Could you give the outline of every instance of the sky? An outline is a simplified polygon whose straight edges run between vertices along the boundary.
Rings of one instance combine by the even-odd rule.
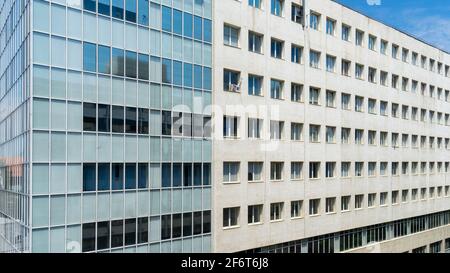
[[[347,6],[348,6],[384,23],[397,28],[403,31],[421,39],[437,47],[450,52],[450,0],[335,0]]]

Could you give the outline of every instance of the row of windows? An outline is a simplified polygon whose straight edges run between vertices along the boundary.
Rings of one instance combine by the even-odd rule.
[[[135,134],[147,134],[169,136],[177,136],[192,137],[211,138],[211,117],[197,114],[178,112],[151,110],[144,108],[126,107],[122,106],[88,103],[83,103],[83,131],[92,131]]]
[[[83,49],[83,68],[85,71],[122,76],[144,80],[150,80],[150,65],[161,63],[162,79],[162,83],[172,84],[180,86],[199,88],[203,88],[210,91],[212,87],[211,68],[201,66],[163,58],[162,60],[158,57],[150,56],[146,54],[140,54],[130,51],[125,51],[120,49],[84,42]],[[150,62],[150,58],[155,60]]]
[[[445,76],[450,78],[450,66],[446,64],[444,69],[444,64],[433,59],[420,54],[420,61],[419,59],[419,53],[415,52],[403,47],[401,51],[401,60],[406,63],[410,63],[418,67],[420,62],[420,67]],[[383,39],[379,39],[380,43],[377,37],[371,34],[366,35],[362,29],[355,28],[354,35],[354,41],[357,46],[364,46],[367,39],[367,45],[370,50],[377,51],[378,45],[379,44],[379,52],[384,55],[388,55],[389,42]],[[298,4],[292,3],[291,8],[291,20],[296,23],[304,24],[304,8]],[[320,13],[310,10],[309,21],[309,28],[320,31],[322,28],[322,16]],[[284,0],[271,0],[271,14],[282,17],[284,14]],[[327,35],[336,36],[337,34],[337,20],[326,16],[325,30]],[[353,39],[351,37],[352,28],[349,24],[342,23],[341,30],[341,40],[349,42]],[[395,59],[399,59],[400,51],[400,46],[392,42],[391,47],[391,56]],[[261,9],[263,0],[249,0],[249,5]]]
[[[390,162],[390,176],[427,174],[427,169],[429,174],[442,173],[450,173],[450,162]],[[353,177],[363,177],[367,171],[367,177],[384,176],[388,176],[389,172],[389,162],[350,162],[344,161],[340,163],[340,178],[348,178],[352,177],[352,165],[353,167]],[[338,178],[338,162],[309,162],[308,175],[306,176],[310,179],[319,179],[324,175],[325,178]],[[241,162],[223,162],[223,183],[239,183],[241,180]],[[262,182],[265,180],[264,169],[264,163],[256,161],[254,162],[248,162],[247,177],[247,182]],[[270,162],[270,181],[281,181],[285,179],[285,162]],[[304,179],[304,162],[299,161],[295,161],[290,163],[290,180],[295,181]]]
[[[113,0],[111,7],[108,0],[98,0],[98,7],[95,0],[84,0],[83,8],[88,11],[97,12],[100,14],[123,20],[145,26],[157,26],[161,25],[162,30],[174,33],[188,37],[211,42],[212,38],[212,24],[211,20],[203,19],[199,16],[193,16],[191,13],[185,12],[165,6],[161,6],[155,3],[151,3],[147,0],[126,0],[124,10],[123,0]]]
[[[450,224],[450,211],[436,213],[380,224],[333,233],[284,243],[245,251],[247,253],[329,253],[333,253],[336,251],[346,251],[376,242],[380,242],[394,238],[405,236],[409,234],[413,234]],[[427,249],[420,251],[417,248],[417,253],[421,253]],[[450,240],[446,239],[446,246],[448,241],[450,246]],[[367,240],[362,240],[364,236]],[[337,248],[334,247],[337,242]]]
[[[209,233],[211,232],[211,211],[203,211],[191,212],[161,216],[161,229],[157,231],[152,229],[148,217],[126,219],[100,222],[84,223],[82,226],[82,251],[85,252],[95,251],[138,244],[149,243],[149,232],[161,233],[161,240],[166,240],[172,238],[177,238]],[[155,217],[151,217],[151,221]]]
[[[149,163],[83,163],[83,191],[98,191],[121,190],[125,189],[128,190],[149,188],[150,182],[150,178],[149,173],[154,169],[149,169]],[[161,180],[161,188],[176,187],[188,187],[206,185],[211,185],[211,163],[162,163],[160,176]]]
[[[375,208],[377,205],[382,206],[387,206],[389,201],[389,192],[383,192],[379,193],[371,193],[367,195],[361,194],[353,196],[355,210],[363,209],[366,201],[367,203],[367,208]],[[406,203],[410,201],[418,201],[419,197],[419,189],[412,189],[410,198],[410,190],[397,190],[391,192],[391,205],[397,205],[400,203]],[[223,208],[223,228],[235,227],[239,227],[240,223],[240,207]],[[262,224],[264,221],[264,204],[248,205],[247,216],[247,224]],[[285,212],[285,202],[270,203],[269,217],[270,221],[281,221],[285,219],[284,210]],[[298,219],[304,217],[304,207],[303,200],[290,201],[290,219]],[[323,199],[309,199],[308,216],[315,216],[320,215],[323,210],[322,203]],[[325,203],[324,210],[326,214],[338,213],[336,197],[325,198]],[[351,204],[352,196],[342,196],[340,200],[340,212],[347,212],[351,210]],[[420,200],[426,200],[427,196],[427,188],[420,188]],[[434,194],[435,188],[429,188],[429,199],[435,198]],[[442,197],[442,187],[438,187],[437,198]],[[446,197],[449,196],[447,191]],[[365,201],[366,195],[368,200]]]
[[[425,109],[406,105],[402,105],[392,102],[389,108],[389,102],[381,100],[378,103],[377,99],[354,95],[354,111],[362,113],[366,111],[370,114],[385,116],[389,116],[389,110],[392,117],[397,118],[401,117],[407,120],[419,121],[434,123],[442,125],[450,125],[450,114]],[[327,108],[337,108],[338,95],[336,91],[328,90],[324,92],[319,88],[310,86],[309,91],[309,95],[308,100],[310,105],[320,106],[324,104]],[[241,73],[225,69],[224,72],[224,90],[235,92],[239,92],[241,83],[240,74]],[[248,94],[255,96],[263,96],[263,76],[249,75],[248,82]],[[285,82],[280,80],[270,79],[270,98],[282,100],[286,97],[285,92]],[[303,85],[296,83],[291,83],[290,87],[290,100],[293,102],[304,102]],[[342,92],[340,98],[340,105],[342,110],[352,110],[352,95],[347,93]],[[322,100],[325,92],[325,104]],[[367,110],[365,110],[366,106],[367,103]]]
[[[419,89],[422,96],[427,96],[441,100],[450,101],[450,91],[439,87],[429,84],[412,80],[406,77],[401,76],[391,73],[391,88],[407,92],[418,93]],[[224,69],[224,91],[239,92],[239,88],[242,81],[241,72],[234,70]],[[264,77],[259,75],[248,74],[248,91],[249,95],[263,96]],[[378,71],[376,68],[370,67],[367,70],[367,81],[374,83],[378,82],[384,86],[388,87],[389,74],[385,71]],[[326,55],[326,71],[335,73],[337,69],[337,60],[336,56]],[[314,68],[320,68],[321,52],[310,50],[310,66]],[[293,45],[291,61],[295,63],[302,63],[303,58],[302,56],[303,48]],[[282,54],[283,42],[274,40],[272,43],[272,56],[278,58],[282,58]],[[352,68],[351,61],[341,59],[341,74],[345,76],[350,76]],[[276,88],[282,89],[284,84],[284,80],[275,79],[271,79],[271,97],[280,100],[283,96],[273,96],[273,89]],[[365,66],[361,64],[355,63],[354,68],[355,78],[362,80],[365,78]]]
[[[410,148],[450,149],[450,139],[440,137],[403,134],[391,132],[390,144],[394,148],[400,147],[405,148],[412,147]],[[378,132],[374,130],[355,129],[340,127],[340,144],[353,144],[362,145],[366,144],[366,130],[367,132],[367,144],[371,146],[389,147],[389,132],[383,131]],[[334,144],[338,143],[338,129],[334,126],[326,126],[311,124],[309,126],[309,143],[320,143],[324,136],[326,144]],[[223,121],[223,138],[234,139],[240,138],[240,125],[241,121],[239,117],[231,116],[224,116]],[[263,127],[264,119],[248,118],[247,125],[247,135],[248,139],[263,139]],[[281,140],[289,138],[285,131],[285,121],[275,121],[271,120],[269,126],[269,133],[268,137],[272,140]],[[304,124],[292,122],[290,124],[290,140],[295,141],[304,141]],[[354,140],[352,143],[352,136]]]

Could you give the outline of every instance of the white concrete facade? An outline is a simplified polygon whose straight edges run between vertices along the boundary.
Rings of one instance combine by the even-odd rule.
[[[271,15],[271,0],[262,0],[262,8],[251,7],[248,0],[214,0],[214,55],[213,73],[214,83],[213,102],[217,107],[214,113],[215,135],[213,150],[213,209],[213,252],[235,252],[418,216],[450,210],[449,138],[450,90],[449,54],[330,0],[304,0],[305,27],[291,20],[291,3],[301,4],[300,0],[284,0],[282,16]],[[240,72],[240,92],[223,91],[224,69]],[[223,115],[238,117],[238,137],[223,139]],[[264,119],[261,139],[248,139],[248,116]],[[248,95],[248,74],[263,76],[262,96]],[[261,182],[247,182],[248,162],[263,162]],[[263,53],[250,52],[248,46],[249,30],[263,35]],[[238,180],[227,182],[223,181],[224,162],[239,162]],[[224,25],[234,26],[239,32],[237,47],[224,44]],[[237,223],[227,227],[223,225],[224,208],[240,207]],[[284,121],[281,140],[269,141],[270,120]],[[248,224],[248,209],[249,205],[262,205],[261,222]],[[281,80],[283,84],[282,99],[271,99],[271,79]],[[302,102],[291,102],[291,82],[303,85]],[[240,106],[249,109],[271,108],[276,114],[271,116],[262,111],[251,113],[235,113],[231,106]],[[283,41],[282,59],[271,57],[271,39]],[[284,202],[280,220],[270,221],[270,205],[279,202]],[[281,179],[271,182],[271,162],[283,162]],[[291,162],[302,162],[302,178],[293,182],[291,178]],[[302,140],[291,140],[291,123],[303,123]],[[291,44],[302,47],[301,64],[291,62]],[[291,218],[291,201],[302,200],[301,217]],[[319,105],[310,105],[309,100],[310,87],[320,88]],[[309,129],[311,124],[320,125],[319,142],[310,142]],[[319,178],[309,179],[309,162],[320,162]],[[310,50],[320,52],[319,69],[310,67]],[[309,215],[309,203],[310,199],[320,199],[318,215]],[[320,13],[319,27],[316,31],[310,27],[310,12]],[[351,94],[350,110],[341,109],[341,93]],[[335,127],[334,143],[326,143],[326,126]],[[342,59],[352,62],[349,76],[342,75],[341,67]],[[326,54],[336,57],[334,72],[327,71]],[[351,128],[349,144],[343,144],[341,138],[342,128]],[[335,91],[334,107],[327,107],[326,90]],[[351,27],[349,42],[342,39],[342,23]],[[341,162],[350,162],[349,177],[341,177]],[[349,211],[341,211],[342,196],[351,196]],[[365,65],[362,79],[355,78],[355,63]],[[326,162],[335,163],[333,178],[326,178]],[[334,35],[327,34],[326,18],[335,20]],[[334,212],[326,213],[326,198],[335,198]],[[356,28],[364,32],[362,46],[355,44]],[[355,111],[355,96],[363,97],[362,113]],[[355,177],[355,162],[363,162],[362,177]],[[355,144],[355,130],[363,130],[362,144]],[[363,195],[362,209],[355,208],[355,195]],[[380,102],[388,102],[387,115],[380,115]],[[369,67],[376,69],[375,83],[369,82]],[[380,77],[382,70],[388,73],[387,86],[382,85]],[[369,49],[369,34],[376,37],[375,50]],[[368,144],[369,131],[376,131],[374,145]],[[387,146],[379,144],[381,133],[387,132]],[[386,54],[380,53],[381,39],[388,42]],[[392,58],[392,44],[398,45],[398,59]],[[388,193],[387,203],[382,206],[380,198],[381,193]],[[398,88],[392,87],[392,75],[398,75]],[[376,194],[373,206],[368,207],[369,194]],[[369,99],[376,102],[373,113],[369,113]],[[398,134],[398,146],[392,144],[392,134]],[[402,60],[403,48],[408,50],[407,63]],[[382,174],[379,167],[387,163],[387,174]],[[369,166],[375,164],[375,174],[369,176]],[[398,162],[398,174],[391,174],[394,164]],[[421,67],[421,56],[426,56],[426,68]],[[402,87],[403,78],[409,79],[405,92]],[[398,190],[398,201],[392,202],[392,194]],[[396,103],[398,107],[397,118],[391,114]],[[426,109],[426,121],[421,121],[421,111]],[[412,53],[418,53],[416,66],[412,60]],[[404,189],[409,191],[406,200],[401,200]],[[430,72],[430,59],[434,60],[434,68]],[[425,174],[419,169],[426,162]],[[413,107],[417,109],[416,118],[412,115]],[[417,89],[413,90],[413,81],[417,81]],[[426,137],[426,143],[420,144],[422,137]],[[426,196],[421,196],[422,189],[426,189]],[[401,116],[407,105],[406,117]],[[403,134],[409,137],[402,143]],[[409,170],[403,174],[402,166]],[[427,85],[422,93],[422,83]],[[413,138],[417,138],[417,144],[413,144]],[[412,197],[416,190],[418,197]]]

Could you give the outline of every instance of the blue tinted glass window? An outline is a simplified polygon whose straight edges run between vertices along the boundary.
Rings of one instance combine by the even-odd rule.
[[[173,84],[176,85],[182,85],[182,63],[178,61],[174,61],[173,64]]]
[[[95,72],[96,70],[96,45],[91,43],[86,43],[85,41],[84,45],[83,56],[83,66],[85,71],[90,71]]]
[[[210,163],[204,163],[203,166],[203,185],[210,185],[211,183],[211,168]]]
[[[193,16],[189,13],[184,13],[184,35],[188,37],[192,37],[193,31]]]
[[[162,166],[161,173],[162,185],[163,189],[165,187],[171,187],[171,167],[170,163],[163,163]]]
[[[203,34],[202,27],[202,18],[197,16],[195,16],[194,19],[194,38],[200,40],[202,40],[202,32]]]
[[[112,106],[112,130],[113,132],[122,133],[124,132],[124,107],[122,106]]]
[[[149,5],[148,0],[138,0],[138,23],[144,25],[148,26],[149,24]]]
[[[98,183],[97,187],[99,191],[108,190],[110,189],[110,164],[106,163],[100,163],[102,164],[98,164]]]
[[[139,79],[148,80],[149,78],[149,56],[144,54],[139,54],[138,59],[138,75]]]
[[[184,186],[192,186],[192,164],[190,163],[185,163],[183,167],[183,182]]]
[[[110,0],[98,0],[98,13],[103,14],[109,16],[110,14]]]
[[[162,9],[162,28],[163,30],[171,32],[172,30],[172,11],[170,8],[163,6]]]
[[[132,22],[136,22],[136,0],[126,0],[126,4],[125,19],[128,21]]]
[[[84,164],[83,167],[83,191],[95,191],[96,189],[96,165],[94,164]]]
[[[83,106],[83,130],[86,131],[96,131],[96,104],[92,103],[84,103]]]
[[[113,48],[112,51],[112,74],[115,75],[120,76],[124,76],[124,50]]]
[[[130,107],[126,107],[126,133],[136,133],[137,129],[137,113],[136,108]]]
[[[202,164],[200,163],[195,163],[194,166],[194,186],[198,186],[202,184]]]
[[[119,190],[123,189],[123,164],[121,163],[115,163],[113,164],[112,165],[112,190]]]
[[[132,163],[127,163],[126,166],[125,186],[126,189],[135,189],[136,187],[136,164]]]
[[[129,51],[126,51],[126,76],[129,77],[136,78],[137,74],[137,53]]]
[[[125,0],[112,0],[112,16],[119,19],[123,19],[124,8],[123,10],[124,5],[123,2]]]
[[[208,42],[212,42],[212,25],[211,20],[205,19],[204,20],[204,41]]]
[[[194,68],[194,88],[202,88],[202,67],[198,65],[195,65]]]
[[[96,12],[96,1],[94,0],[84,0],[83,3],[83,7],[84,9],[89,11]]]
[[[148,134],[149,132],[149,109],[138,108],[138,133],[141,134]]]
[[[110,105],[98,104],[98,116],[97,114],[98,120],[98,131],[103,132],[110,132]]]
[[[176,163],[174,164],[173,165],[173,187],[180,187],[182,184],[182,164],[180,163]]]
[[[100,46],[99,44],[98,49],[98,72],[101,73],[110,74],[110,48],[105,46]]]
[[[172,76],[171,75],[171,60],[167,59],[163,59],[162,64],[162,79],[163,83],[171,83]]]
[[[210,90],[212,89],[212,81],[211,68],[205,67],[204,66],[203,73],[203,89]]]
[[[193,71],[193,65],[188,63],[184,63],[184,86],[188,87],[192,87]]]
[[[182,35],[182,12],[178,10],[174,9],[173,12],[173,32],[178,34]]]
[[[141,188],[148,188],[148,164],[144,163],[140,163],[138,166],[138,187]]]

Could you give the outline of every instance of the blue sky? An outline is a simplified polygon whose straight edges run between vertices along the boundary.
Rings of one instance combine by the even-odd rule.
[[[367,15],[413,35],[449,52],[450,52],[450,0],[336,0]]]

